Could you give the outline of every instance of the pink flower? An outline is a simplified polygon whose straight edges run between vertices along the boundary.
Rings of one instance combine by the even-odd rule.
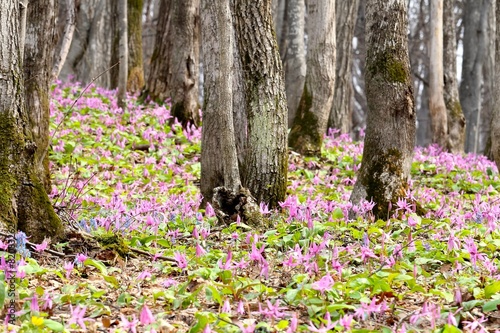
[[[143,325],[147,325],[151,324],[155,322],[155,320],[150,310],[145,303],[140,314],[139,320]]]
[[[145,279],[150,277],[153,275],[147,270],[142,271],[139,275],[138,274],[137,280],[142,281],[140,280],[145,280]]]
[[[44,310],[51,309],[53,306],[53,302],[49,294],[45,294],[43,300],[44,302],[42,308]]]
[[[298,325],[298,321],[296,313],[295,312],[292,314],[292,318],[290,320],[290,324],[288,328],[287,329],[286,333],[294,333],[297,329]]]
[[[174,259],[176,260],[178,267],[182,269],[182,270],[186,269],[188,265],[187,263],[187,259],[184,254],[179,253],[181,252],[176,251],[174,254]]]
[[[200,257],[206,254],[206,250],[198,243],[196,245],[196,250],[195,252],[197,257]]]
[[[221,312],[229,314],[231,314],[231,306],[228,299],[227,298],[224,302],[224,303],[222,307]]]
[[[74,263],[70,262],[66,262],[63,267],[66,271],[66,278],[69,279],[71,273],[74,267]]]
[[[81,253],[76,255],[75,260],[76,261],[80,264],[84,262],[88,257],[84,254]]]
[[[39,252],[40,253],[46,250],[49,244],[48,240],[46,238],[42,243],[35,246],[35,251]]]
[[[238,303],[237,309],[237,313],[241,315],[243,315],[245,312],[244,305],[242,301],[240,300]]]
[[[36,293],[34,293],[31,299],[30,310],[30,311],[34,312],[38,312],[39,311],[39,307],[38,300]]]
[[[312,284],[312,289],[320,291],[322,295],[325,291],[331,290],[334,284],[334,281],[330,274],[327,274],[318,281]]]
[[[84,316],[86,311],[86,306],[82,307],[78,305],[74,310],[71,304],[70,305],[71,317],[68,322],[69,325],[74,324],[78,324],[82,329],[86,330],[86,328],[84,320],[85,320]]]
[[[128,332],[137,333],[136,328],[138,323],[139,323],[134,314],[132,321],[130,321],[122,314],[120,314],[121,320],[120,326],[124,328],[125,331]]]

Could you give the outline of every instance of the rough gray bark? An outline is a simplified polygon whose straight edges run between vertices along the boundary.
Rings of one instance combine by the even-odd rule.
[[[143,0],[128,0],[127,4],[128,36],[128,68],[127,91],[133,94],[140,92],[145,84],[144,77],[143,60],[142,37],[142,16]]]
[[[494,98],[495,102],[494,105],[491,131],[492,151],[493,156],[498,169],[500,170],[500,4],[497,0],[495,11],[496,21],[496,31],[495,54],[495,71],[494,94]]]
[[[47,191],[51,191],[48,155],[49,137],[50,99],[50,88],[52,61],[54,55],[56,36],[56,0],[39,0],[41,1],[31,2],[27,8],[27,21],[24,51],[24,60],[23,64],[25,83],[25,106],[28,111],[29,123],[36,148],[35,153],[35,169],[38,177]]]
[[[287,47],[288,21],[287,12],[288,0],[272,0],[272,11],[273,17],[274,27],[281,57],[284,61]]]
[[[117,96],[117,102],[118,106],[125,110],[126,108],[126,98],[128,75],[128,31],[127,8],[127,0],[119,0],[117,6],[118,4],[119,38],[119,57],[120,61],[119,68],[118,89]]]
[[[159,14],[159,5],[158,0],[147,0],[143,9],[142,40],[143,60],[144,74],[144,78],[149,77],[151,59],[154,49],[154,45],[156,37],[156,30],[157,22]]]
[[[66,23],[64,27],[60,48],[54,63],[54,66],[52,72],[52,80],[57,79],[62,69],[62,67],[65,62],[70,48],[74,33],[75,29],[75,5],[74,0],[66,0]]]
[[[352,76],[353,66],[353,40],[355,24],[358,11],[359,0],[353,0],[349,1],[336,1],[336,45],[337,45],[335,89],[333,103],[329,118],[328,127],[339,129],[341,133],[349,133],[352,127],[353,105],[353,80]]]
[[[362,162],[354,188],[350,199],[353,204],[358,204],[362,199],[373,200],[376,205],[373,210],[375,217],[380,218],[387,218],[389,202],[395,203],[399,197],[403,197],[410,172],[415,142],[415,116],[413,89],[410,74],[407,31],[408,23],[406,0],[387,1],[383,0],[367,0],[366,11],[366,29],[367,45],[366,68],[366,93],[369,110],[368,115]]]
[[[459,92],[460,94],[460,100],[466,120],[466,137],[465,148],[466,152],[478,152],[479,123],[481,116],[481,83],[483,79],[483,64],[485,59],[487,35],[487,16],[488,0],[465,0],[464,25],[464,33],[463,46],[464,52],[462,66],[462,79]]]
[[[443,61],[443,0],[430,0],[430,43],[429,52],[430,56],[429,77],[429,88],[430,92],[429,107],[431,119],[432,137],[432,142],[437,144],[446,149],[448,141],[448,127],[447,112],[444,99],[444,82],[443,78],[444,74]]]
[[[0,228],[11,233],[21,229],[36,243],[41,242],[44,237],[52,237],[56,239],[61,236],[62,230],[61,222],[53,210],[43,184],[39,179],[35,170],[35,159],[36,145],[33,139],[29,122],[27,109],[25,108],[23,78],[20,54],[20,10],[18,1],[0,1],[0,75],[2,79],[0,83]],[[54,2],[45,1],[45,7],[40,1],[36,4],[48,11],[49,17],[40,17],[40,20],[46,19],[54,24]],[[28,47],[26,53],[30,50],[33,39],[27,37]],[[50,67],[45,69],[46,74],[50,73]],[[30,31],[28,27],[27,32],[29,37]]]
[[[198,101],[199,93],[198,83],[199,49],[200,22],[199,13],[200,0],[190,0],[184,1],[166,0],[160,2],[160,14],[157,29],[155,44],[155,49],[152,56],[150,72],[146,84],[146,92],[155,100],[163,101],[170,97],[172,106],[171,113],[185,126],[189,123],[199,124],[199,105]]]
[[[96,85],[107,88],[111,88],[111,76],[109,72],[104,73],[110,66],[113,43],[113,29],[109,29],[114,6],[112,1],[94,0],[87,0],[78,2],[76,13],[76,26],[75,31],[68,55],[61,71],[60,76],[61,80],[66,80],[72,76],[77,82],[88,83],[94,78],[98,77],[95,82]]]
[[[458,85],[456,66],[456,33],[454,9],[455,0],[444,0],[443,15],[443,44],[444,52],[443,56],[444,70],[444,95],[448,118],[448,135],[447,150],[453,153],[461,153],[464,151],[465,137],[465,120],[459,98]]]
[[[304,87],[306,72],[306,61],[304,36],[305,24],[305,0],[290,0],[287,4],[287,16],[288,28],[287,45],[285,55],[284,67],[285,77],[285,83],[288,111],[288,127],[291,127],[297,111]]]
[[[233,113],[232,90],[233,78],[232,73],[234,36],[232,30],[232,22],[230,13],[229,0],[215,2],[209,1],[202,1],[201,17],[202,35],[202,54],[205,73],[204,80],[204,94],[201,165],[201,191],[205,201],[211,202],[214,188],[224,186],[230,191],[237,192],[241,184],[236,152],[235,133],[233,125]]]
[[[288,159],[286,135],[287,131],[287,110],[282,66],[272,25],[271,0],[238,0],[235,4],[235,11],[234,15],[237,34],[237,42],[239,53],[241,58],[246,95],[246,103],[248,115],[248,125],[247,148],[244,165],[241,171],[243,186],[249,189],[258,202],[267,202],[271,208],[276,207],[280,201],[284,200],[286,192],[287,169]]]
[[[328,120],[332,105],[335,86],[335,60],[336,56],[335,41],[335,2],[328,0],[309,0],[307,7],[308,18],[307,23],[308,37],[307,68],[305,83],[297,113],[292,124],[288,144],[296,151],[304,155],[316,155],[320,153],[323,137],[327,130]]]

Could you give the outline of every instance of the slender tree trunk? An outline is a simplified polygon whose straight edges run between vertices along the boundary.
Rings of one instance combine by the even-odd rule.
[[[128,68],[127,91],[133,94],[140,92],[145,83],[144,78],[143,61],[142,38],[142,16],[143,0],[128,0],[127,4],[128,36]]]
[[[356,44],[354,48],[353,76],[353,80],[356,84],[354,86],[354,107],[352,120],[353,124],[353,137],[357,140],[362,139],[360,134],[366,125],[366,117],[368,110],[365,93],[365,76],[364,78],[365,68],[366,45],[365,36],[365,12],[366,0],[359,0],[358,12],[354,32],[354,36],[356,40]]]
[[[232,91],[233,77],[232,73],[234,54],[233,55],[234,36],[232,30],[232,22],[228,0],[214,2],[207,0],[202,0],[202,19],[201,24],[203,50],[202,54],[205,73],[204,87],[205,93],[203,112],[201,168],[201,191],[205,201],[212,201],[213,189],[220,186],[224,186],[234,192],[238,191],[241,184],[236,153],[235,133],[233,125],[233,112]]]
[[[479,132],[479,121],[481,118],[481,83],[483,79],[482,68],[485,57],[486,47],[487,3],[490,0],[465,0],[464,29],[464,35],[463,46],[464,52],[462,66],[462,82],[460,86],[460,100],[467,123],[465,148],[466,152],[477,152],[478,144],[477,139]]]
[[[43,184],[39,179],[35,167],[35,159],[36,145],[33,140],[28,117],[28,113],[24,103],[24,96],[23,77],[20,54],[20,23],[19,18],[20,10],[18,1],[0,1],[0,66],[1,77],[0,84],[0,228],[10,232],[21,230],[31,237],[31,241],[37,243],[42,241],[44,237],[58,238],[62,232],[61,222],[53,210]],[[53,23],[54,9],[49,6],[50,2],[46,4],[49,17],[40,17],[40,20],[45,19]],[[47,77],[50,71],[46,68]]]
[[[494,88],[494,98],[495,102],[494,105],[492,122],[491,133],[492,148],[491,148],[494,159],[497,166],[498,170],[500,170],[500,4],[497,0],[495,9],[496,23],[495,59],[495,77]]]
[[[407,32],[408,22],[406,0],[387,1],[383,0],[367,0],[366,15],[367,54],[366,59],[366,94],[369,109],[362,162],[354,188],[350,199],[353,204],[358,204],[362,199],[371,200],[376,204],[373,210],[374,214],[377,218],[386,218],[388,214],[388,207],[390,202],[395,203],[399,197],[405,197],[404,192],[410,172],[415,142],[415,116],[413,87],[411,82]]]
[[[336,3],[336,40],[337,48],[335,89],[332,109],[330,111],[328,127],[338,129],[343,133],[349,133],[352,127],[353,105],[353,84],[352,80],[353,60],[353,40],[355,24],[358,11],[359,0],[343,1],[338,0]]]
[[[160,13],[155,44],[155,49],[152,56],[150,73],[146,85],[146,90],[153,99],[163,101],[170,97],[172,105],[171,112],[185,127],[188,123],[199,124],[199,105],[198,101],[199,95],[198,85],[199,47],[199,36],[200,32],[199,21],[199,8],[200,0],[188,0],[184,1],[166,0],[160,2]]]
[[[456,33],[454,9],[455,0],[444,0],[443,15],[443,35],[444,53],[443,57],[444,69],[444,94],[448,120],[448,136],[447,149],[451,152],[456,154],[464,152],[465,136],[465,120],[460,103],[459,97],[456,64]]]
[[[279,48],[280,55],[282,60],[284,60],[287,48],[287,44],[288,40],[287,36],[288,34],[288,20],[287,9],[289,0],[272,0],[272,12],[273,16],[274,28]]]
[[[80,83],[88,83],[94,78],[98,78],[94,81],[96,85],[107,88],[111,88],[111,74],[105,71],[110,67],[114,33],[110,26],[112,19],[112,15],[114,8],[112,1],[96,0],[86,0],[79,2],[77,6],[76,23],[75,31],[67,57],[60,74],[61,80],[67,80],[70,76]]]
[[[119,55],[120,61],[119,70],[118,91],[117,100],[118,106],[125,110],[126,108],[126,98],[128,75],[128,31],[127,8],[127,0],[119,0],[118,5],[119,34]]]
[[[159,4],[158,0],[147,0],[146,4],[143,11],[143,19],[144,17],[142,28],[142,43],[144,70],[144,77],[147,78],[149,77],[151,59],[154,49],[154,45],[156,37],[157,26],[157,22],[159,14]]]
[[[304,0],[290,0],[287,5],[288,39],[285,55],[284,67],[285,75],[285,83],[287,99],[288,113],[288,127],[291,127],[297,111],[304,87],[306,72],[306,61],[304,36],[305,22],[305,4]]]
[[[50,181],[49,162],[47,153],[49,142],[50,94],[50,83],[52,64],[52,60],[54,55],[56,36],[56,0],[40,0],[38,1],[32,1],[27,8],[27,21],[24,51],[24,55],[25,101],[26,110],[28,110],[29,124],[32,134],[32,138],[36,146],[35,155],[35,170],[39,179],[43,184],[47,192],[51,191]]]
[[[447,112],[444,99],[444,82],[443,78],[444,74],[443,65],[443,0],[430,0],[430,26],[431,32],[430,37],[430,53],[429,84],[430,92],[429,107],[431,118],[432,138],[432,142],[437,144],[444,148],[447,148],[448,137],[447,139],[448,129]]]
[[[332,108],[335,83],[335,60],[336,56],[335,43],[335,2],[330,0],[310,0],[307,7],[308,13],[308,33],[307,74],[303,91],[298,110],[289,135],[289,146],[300,153],[306,155],[315,155],[320,153],[323,137],[327,129],[329,115]]]
[[[74,0],[66,0],[66,7],[67,11],[66,16],[66,24],[64,27],[61,45],[60,44],[60,49],[55,60],[54,66],[52,72],[52,79],[54,80],[58,78],[61,71],[63,65],[66,60],[71,44],[73,37],[75,29],[75,5]]]
[[[286,120],[288,114],[287,110],[282,66],[272,25],[271,0],[237,0],[235,6],[235,18],[237,34],[237,42],[242,64],[246,95],[246,101],[248,116],[248,130],[247,149],[244,166],[242,172],[242,183],[255,197],[258,202],[267,202],[271,208],[276,207],[280,201],[284,200],[286,192],[287,170],[287,161],[288,157],[286,135],[287,131]]]

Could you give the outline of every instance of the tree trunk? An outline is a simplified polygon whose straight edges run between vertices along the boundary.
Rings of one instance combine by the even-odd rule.
[[[287,47],[288,24],[287,9],[289,0],[272,0],[272,12],[273,16],[274,28],[279,48],[280,55],[282,60],[284,61]]]
[[[108,70],[111,65],[111,56],[113,44],[113,29],[110,29],[110,24],[114,7],[112,1],[94,0],[88,0],[84,1],[80,1],[77,7],[76,28],[68,55],[60,75],[61,80],[66,80],[71,76],[77,81],[86,84],[96,77],[95,84],[102,87],[107,88],[111,88],[111,76]]]
[[[482,68],[485,57],[486,48],[487,4],[488,0],[465,0],[464,29],[463,49],[464,49],[462,68],[462,82],[460,86],[460,100],[466,119],[466,137],[465,148],[466,152],[478,152],[479,121],[481,118],[481,84],[483,77],[482,72]]]
[[[65,62],[70,48],[74,33],[75,29],[75,5],[74,0],[66,0],[66,23],[64,27],[62,39],[59,51],[55,60],[52,72],[52,79],[54,80],[58,78],[61,71],[62,67]]]
[[[447,112],[448,126],[448,136],[447,149],[451,152],[456,154],[464,152],[465,136],[465,120],[459,98],[458,85],[456,66],[456,33],[454,9],[455,0],[444,0],[443,13],[443,36],[444,52],[443,56],[444,70],[444,95]]]
[[[266,201],[272,209],[285,199],[286,189],[288,156],[286,136],[287,132],[287,110],[282,67],[276,40],[272,25],[271,0],[238,0],[235,4],[235,22],[237,33],[237,41],[239,52],[241,58],[246,95],[246,102],[248,117],[247,151],[243,170],[241,170],[243,186],[249,189],[258,202]]]
[[[352,127],[353,105],[353,84],[352,80],[353,60],[353,40],[355,24],[358,11],[359,0],[353,0],[349,1],[336,1],[336,43],[337,48],[335,90],[332,108],[329,117],[328,127],[338,129],[343,133],[349,133]]]
[[[432,142],[437,144],[446,149],[448,139],[447,136],[448,131],[447,112],[444,100],[443,61],[443,0],[431,0],[430,3],[430,47],[429,88],[430,92],[429,107],[431,119],[432,137]]]
[[[11,233],[21,230],[31,237],[31,241],[37,243],[42,241],[44,237],[58,238],[62,232],[61,222],[53,210],[43,184],[39,179],[35,167],[35,159],[36,145],[33,140],[28,117],[28,113],[24,103],[23,73],[21,68],[20,47],[20,38],[19,5],[18,1],[0,1],[0,8],[0,71],[2,78],[0,84],[0,227]],[[39,11],[39,19],[54,23],[54,4],[47,1],[44,6],[41,2],[37,3],[47,16],[41,16]],[[47,76],[50,74],[49,67],[44,69]],[[33,41],[32,37],[27,37],[27,41]],[[31,48],[30,44],[26,56]],[[28,30],[28,36],[32,33]]]
[[[352,120],[353,124],[353,137],[356,141],[362,139],[360,133],[366,126],[366,117],[368,108],[365,93],[365,80],[364,76],[366,59],[365,58],[366,53],[365,30],[365,12],[366,0],[359,0],[358,12],[354,32],[354,37],[356,41],[354,48],[353,77],[353,82],[355,82],[354,89],[354,107]]]
[[[369,110],[368,115],[362,162],[354,188],[350,199],[353,204],[358,204],[362,199],[371,200],[376,204],[373,211],[376,218],[387,218],[389,203],[394,203],[400,197],[405,197],[404,191],[407,187],[407,182],[410,172],[415,142],[415,118],[413,87],[411,82],[407,35],[408,23],[406,0],[387,1],[383,0],[367,0],[366,15],[367,54],[366,59],[366,93]]]
[[[143,12],[143,16],[144,18],[142,28],[142,45],[144,64],[144,77],[147,78],[149,77],[151,59],[154,49],[154,45],[156,37],[156,28],[159,15],[159,4],[158,0],[147,0]]]
[[[142,38],[142,14],[143,0],[128,0],[127,5],[128,35],[128,68],[127,91],[133,94],[140,92],[145,83],[144,78],[143,61]]]
[[[30,2],[27,8],[27,21],[25,42],[24,49],[24,60],[23,64],[25,83],[25,102],[26,110],[31,110],[28,113],[30,127],[33,141],[36,146],[35,155],[35,170],[39,179],[43,184],[46,191],[51,192],[48,154],[47,153],[49,142],[50,94],[50,84],[52,64],[52,60],[54,55],[56,36],[56,23],[55,19],[56,5],[54,0],[41,0],[34,2]]]
[[[228,0],[215,2],[202,0],[201,18],[204,73],[204,82],[205,96],[203,110],[202,145],[201,162],[201,190],[204,201],[212,202],[213,188],[224,186],[233,191],[238,191],[241,184],[236,153],[235,133],[233,125],[232,78],[234,36],[232,30],[232,22]]]
[[[154,100],[163,101],[170,97],[172,106],[171,113],[185,126],[189,123],[199,124],[198,82],[199,50],[199,36],[200,32],[199,21],[199,8],[200,0],[188,0],[184,1],[166,0],[161,2],[159,18],[155,43],[155,49],[152,55],[150,73],[146,85],[146,91]]]
[[[127,0],[119,0],[117,4],[118,6],[119,46],[119,56],[120,60],[118,85],[117,102],[118,106],[125,110],[126,108],[126,98],[128,75],[128,31],[127,8]]]
[[[494,159],[497,166],[498,170],[500,170],[500,4],[497,0],[496,5],[495,13],[496,19],[496,30],[495,53],[495,71],[494,94],[495,101],[494,105],[492,122],[491,133],[491,148]]]
[[[288,27],[287,46],[285,54],[284,68],[285,74],[285,82],[288,111],[288,127],[291,127],[296,114],[297,110],[304,87],[306,71],[305,44],[304,40],[305,8],[305,4],[304,0],[290,0],[287,4],[287,17]]]
[[[329,115],[332,107],[335,84],[335,60],[336,56],[335,43],[335,2],[328,0],[310,0],[307,7],[308,13],[308,34],[307,71],[305,83],[300,102],[289,136],[289,146],[303,155],[316,155],[320,153],[323,137],[327,129]]]

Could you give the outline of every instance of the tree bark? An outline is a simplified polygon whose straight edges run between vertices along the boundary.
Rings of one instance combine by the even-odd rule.
[[[376,204],[373,211],[376,218],[387,218],[389,203],[394,203],[400,197],[405,197],[404,191],[407,187],[407,182],[410,172],[415,142],[415,117],[413,88],[411,82],[407,35],[408,23],[406,0],[387,1],[383,0],[367,0],[366,15],[367,54],[366,59],[366,93],[369,110],[368,115],[362,162],[354,188],[350,199],[353,204],[358,204],[362,199],[371,200]]]
[[[353,40],[355,24],[358,11],[359,0],[353,0],[349,1],[336,1],[336,47],[337,51],[335,89],[332,108],[329,117],[328,127],[339,129],[341,133],[349,133],[352,127],[353,105],[353,84],[352,80],[353,60]]]
[[[443,56],[444,70],[444,95],[447,112],[448,126],[448,138],[447,147],[448,151],[456,154],[464,152],[465,136],[465,120],[459,98],[456,62],[456,33],[454,9],[455,0],[444,0],[443,13],[443,42],[444,52]]]
[[[336,56],[335,43],[335,2],[328,0],[310,0],[307,7],[308,13],[308,34],[307,71],[305,83],[300,102],[289,136],[289,146],[303,155],[316,155],[320,153],[323,137],[327,129],[329,115],[332,107],[335,84],[335,60]]]
[[[429,88],[430,92],[429,107],[431,119],[432,137],[432,142],[437,144],[444,148],[447,148],[448,137],[448,129],[447,112],[444,99],[444,82],[443,78],[444,74],[443,65],[443,0],[430,0],[430,27],[431,31],[430,38],[430,49]]]
[[[288,111],[288,127],[291,127],[297,111],[304,87],[306,72],[306,61],[304,36],[305,22],[305,0],[289,0],[287,6],[288,40],[285,55],[284,65],[285,77],[285,83]]]
[[[61,71],[62,67],[65,62],[70,48],[74,33],[75,29],[75,5],[74,0],[66,0],[66,7],[67,11],[66,16],[66,25],[64,26],[63,35],[59,51],[55,60],[54,65],[52,72],[52,79],[54,80],[58,78]]]
[[[282,60],[284,61],[287,47],[288,24],[287,9],[289,0],[272,0],[272,12],[273,16],[274,28],[279,48],[280,55]]]
[[[464,29],[464,38],[463,40],[464,50],[462,66],[462,82],[460,86],[460,100],[466,120],[466,137],[465,148],[466,152],[477,152],[478,148],[479,122],[481,118],[481,83],[483,78],[482,69],[485,57],[486,47],[487,5],[488,0],[465,0]]]
[[[491,148],[494,159],[497,166],[498,170],[500,170],[500,4],[497,0],[496,5],[495,13],[496,19],[496,29],[495,52],[495,70],[494,95],[495,101],[494,105],[492,122],[491,133],[492,148]]]
[[[230,190],[235,192],[239,190],[241,183],[236,152],[235,133],[233,125],[232,78],[234,36],[232,30],[232,21],[230,13],[229,0],[217,1],[203,0],[201,12],[202,40],[202,54],[205,73],[204,86],[205,91],[204,96],[202,138],[201,169],[201,190],[204,201],[212,202],[214,188],[224,186]]]
[[[128,0],[127,5],[128,35],[128,68],[127,91],[133,94],[140,92],[145,83],[144,79],[143,60],[142,37],[142,16],[143,0]]]
[[[80,1],[77,6],[76,25],[75,31],[68,55],[60,74],[61,80],[66,80],[71,77],[79,82],[88,83],[96,77],[95,84],[105,88],[111,88],[111,76],[110,72],[105,72],[111,65],[111,58],[113,43],[114,33],[110,26],[114,6],[112,1],[96,0],[88,0],[84,1]]]
[[[272,26],[271,0],[238,0],[235,4],[235,11],[234,15],[237,34],[237,44],[242,63],[243,75],[245,87],[248,118],[247,150],[243,169],[241,170],[243,186],[249,189],[258,202],[267,202],[271,208],[277,207],[278,203],[284,200],[286,192],[287,170],[287,161],[288,157],[286,136],[287,132],[287,110],[282,66],[277,45]]]
[[[51,192],[49,165],[49,161],[47,152],[49,144],[50,93],[50,84],[52,64],[52,60],[54,56],[56,36],[56,0],[40,0],[31,2],[27,8],[27,21],[24,51],[24,60],[23,64],[25,83],[24,97],[26,110],[29,110],[28,117],[33,140],[36,147],[34,159],[35,159],[35,170],[39,179],[43,184],[46,191]]]
[[[353,76],[353,80],[356,84],[354,86],[354,107],[352,120],[353,124],[353,137],[356,141],[362,139],[360,133],[366,126],[366,117],[368,108],[365,93],[365,80],[364,75],[365,71],[366,53],[365,28],[365,12],[366,0],[359,0],[358,12],[354,31],[354,35],[356,42],[354,49]]]
[[[185,126],[189,123],[199,124],[199,105],[198,101],[199,95],[198,83],[199,49],[199,36],[200,32],[199,21],[199,10],[200,0],[189,0],[185,1],[165,0],[160,3],[160,12],[155,43],[155,49],[152,55],[150,73],[146,85],[146,92],[155,100],[163,101],[170,97],[172,106],[171,113]]]
[[[128,31],[127,8],[127,0],[119,0],[117,4],[118,6],[118,12],[119,30],[119,59],[120,57],[118,86],[117,101],[118,106],[125,110],[126,108],[126,98],[128,75]]]
[[[20,25],[19,18],[20,10],[18,1],[0,1],[0,8],[0,71],[0,125],[0,228],[12,233],[18,230],[24,231],[35,243],[40,242],[46,237],[58,238],[62,232],[61,222],[53,210],[43,184],[39,179],[35,167],[35,158],[36,146],[30,129],[27,109],[25,108],[23,78],[20,54]],[[48,14],[54,16],[53,7],[46,3]],[[51,21],[50,16],[39,18]],[[44,70],[50,74],[49,67]]]

